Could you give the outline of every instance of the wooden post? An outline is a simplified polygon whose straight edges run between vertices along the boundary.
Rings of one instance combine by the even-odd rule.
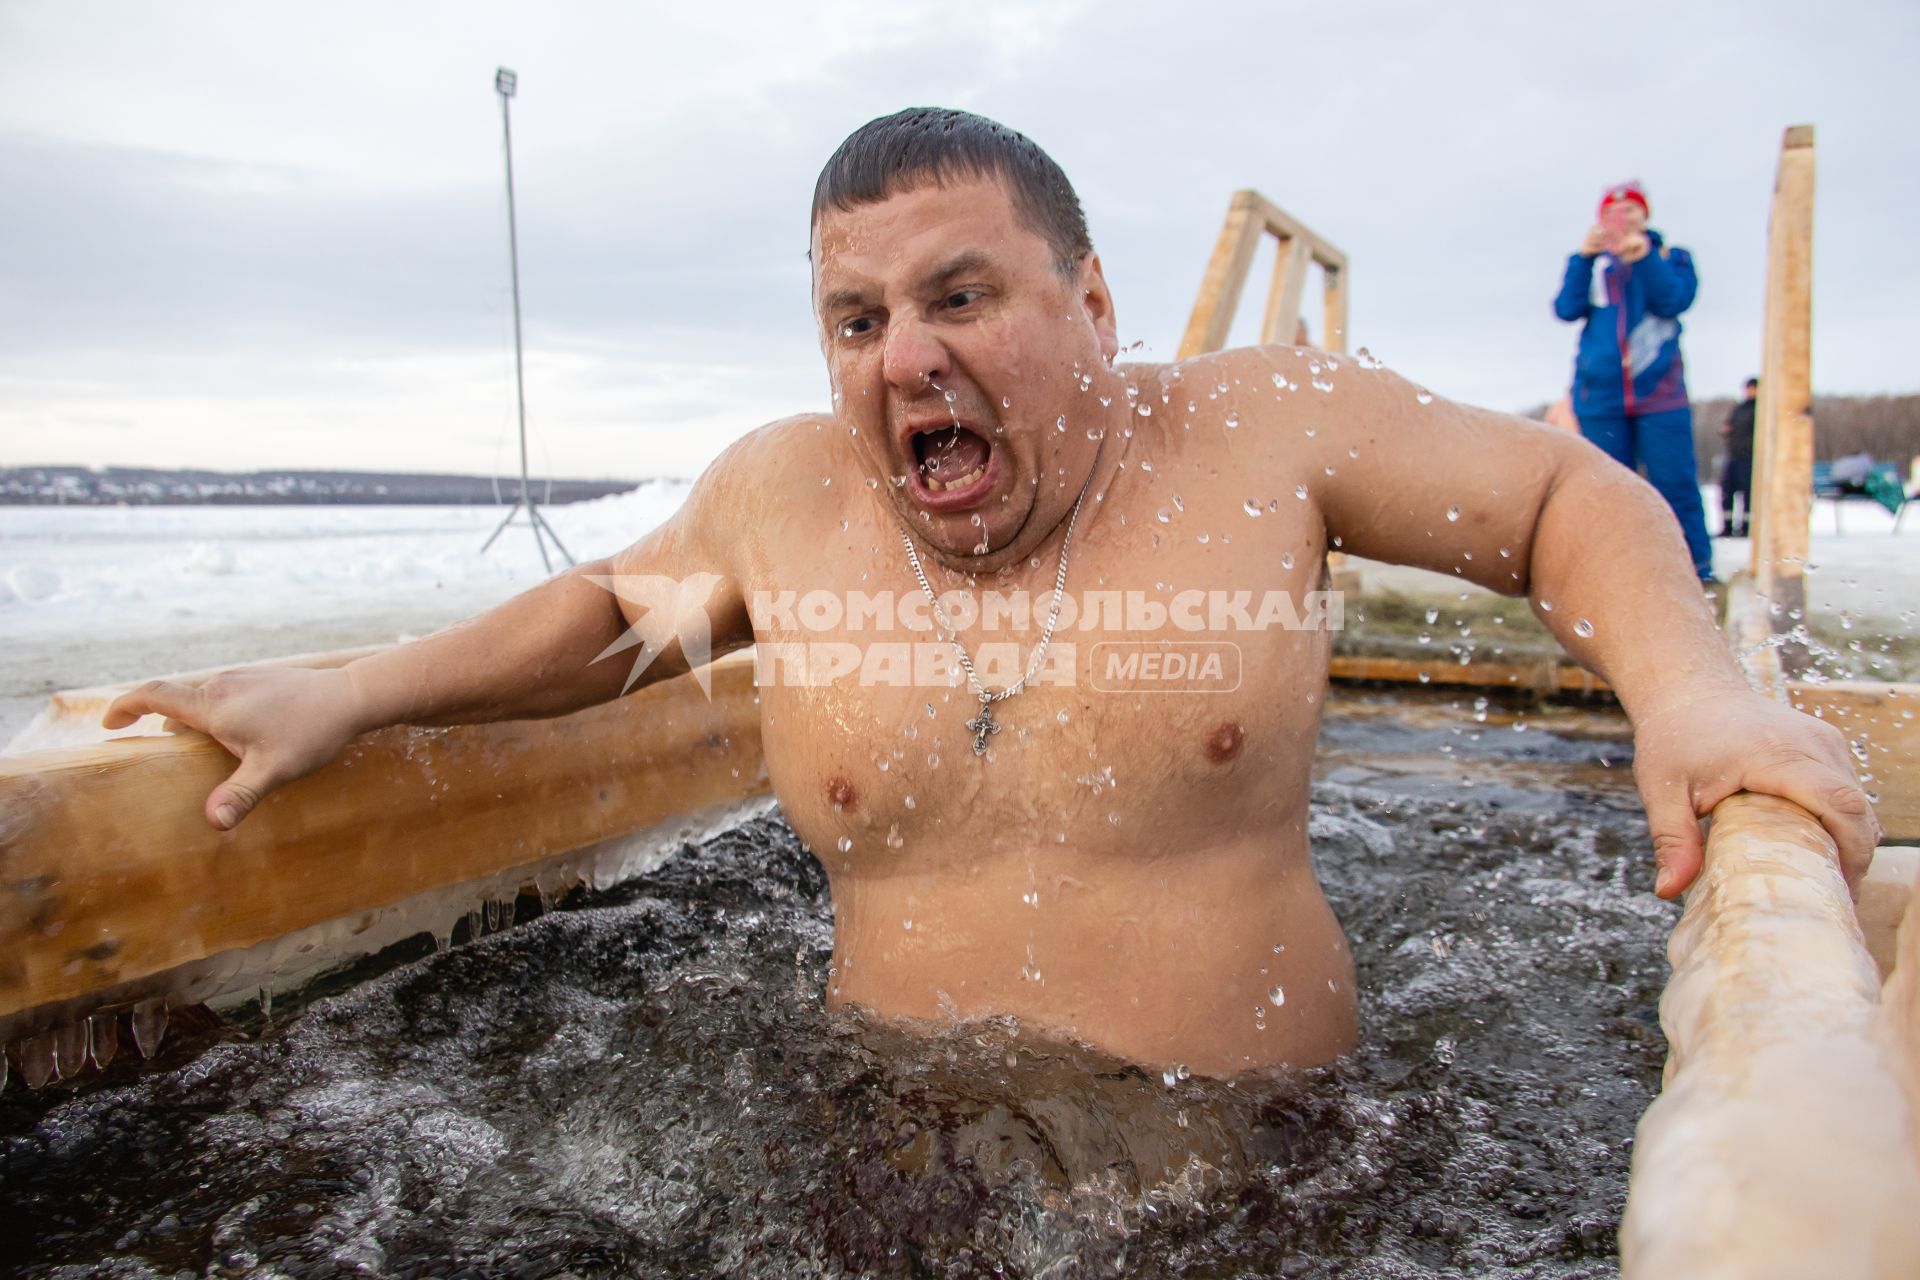
[[[1260,339],[1263,344],[1279,343],[1292,344],[1295,339],[1311,257],[1310,247],[1298,237],[1282,237],[1276,254],[1273,279],[1268,295]]]
[[[1176,358],[1180,359],[1224,348],[1262,229],[1255,219],[1254,204],[1258,197],[1248,189],[1234,195],[1207,268]]]
[[[1347,326],[1348,291],[1346,265],[1323,266],[1324,286],[1322,348],[1330,352],[1345,354],[1348,349]]]
[[[1766,300],[1762,367],[1756,417],[1752,567],[1756,588],[1777,632],[1793,628],[1806,606],[1804,571],[1808,553],[1814,428],[1811,416],[1811,344],[1812,236],[1815,178],[1814,128],[1809,124],[1787,128],[1783,139],[1769,224]],[[1798,645],[1781,656],[1792,675],[1804,669],[1807,655]]]

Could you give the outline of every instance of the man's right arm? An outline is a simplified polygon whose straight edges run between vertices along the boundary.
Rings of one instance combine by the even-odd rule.
[[[734,571],[743,468],[759,450],[736,445],[704,474],[674,517],[619,554],[577,566],[472,619],[333,669],[251,668],[222,673],[196,686],[153,680],[113,701],[102,721],[111,730],[154,712],[210,735],[241,763],[206,799],[205,817],[217,829],[231,829],[272,789],[325,766],[354,736],[393,724],[444,725],[564,715],[689,669],[688,646],[696,663],[751,643],[750,621]],[[657,651],[644,670],[636,673],[632,646],[618,646],[630,629]],[[704,628],[660,625],[683,620],[688,609],[699,609]]]

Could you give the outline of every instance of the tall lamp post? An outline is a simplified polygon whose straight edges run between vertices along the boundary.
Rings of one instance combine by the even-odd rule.
[[[570,566],[575,562],[533,501],[529,482],[524,387],[524,370],[517,251],[517,229],[515,212],[509,103],[516,93],[517,77],[515,71],[502,67],[497,70],[494,85],[501,101],[506,163],[507,198],[513,306],[520,461],[520,490],[516,502],[483,545],[483,555],[521,511],[525,511],[547,572],[552,573],[552,565],[543,536],[552,538],[555,547]]]

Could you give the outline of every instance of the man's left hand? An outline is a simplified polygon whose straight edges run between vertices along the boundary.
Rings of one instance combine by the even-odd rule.
[[[1694,882],[1705,855],[1698,821],[1724,799],[1741,790],[1777,796],[1799,805],[1819,820],[1838,846],[1840,868],[1850,889],[1862,878],[1884,833],[1861,786],[1847,739],[1834,727],[1764,695],[1739,689],[1698,695],[1643,712],[1636,723],[1634,773],[1649,819],[1656,855],[1656,894],[1672,899]]]

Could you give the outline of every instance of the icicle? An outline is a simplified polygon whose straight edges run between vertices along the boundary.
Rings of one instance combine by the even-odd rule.
[[[4,1045],[0,1045],[0,1093],[3,1093],[8,1082],[9,1062]]]
[[[261,1017],[264,1023],[270,1025],[272,1016],[272,1002],[273,996],[271,984],[264,984],[259,989],[259,1005]]]
[[[469,942],[478,940],[483,935],[483,922],[481,909],[476,906],[469,909],[467,913],[467,921],[469,932]]]
[[[150,999],[139,1002],[134,1008],[131,1020],[131,1028],[135,1043],[143,1058],[151,1059],[158,1051],[167,1029],[169,1018],[164,999]]]
[[[118,1053],[118,1018],[114,1013],[92,1015],[88,1020],[88,1054],[95,1067],[104,1070]]]
[[[16,1049],[23,1077],[29,1089],[37,1090],[43,1087],[56,1076],[54,1034],[49,1031],[17,1042]]]

